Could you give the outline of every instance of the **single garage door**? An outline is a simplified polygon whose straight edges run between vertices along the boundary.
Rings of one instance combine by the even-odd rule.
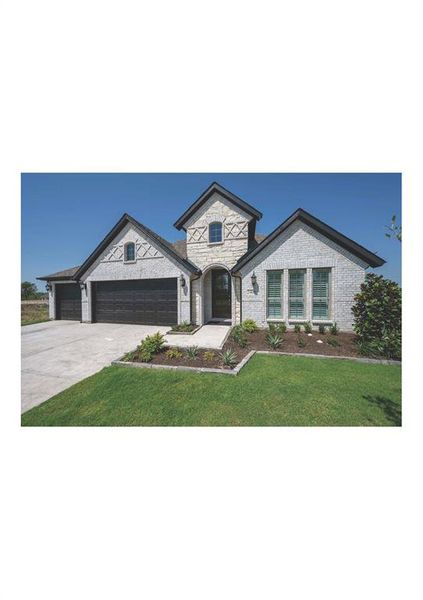
[[[99,322],[161,325],[169,325],[177,323],[177,278],[172,278],[160,279],[136,280],[106,282],[96,282],[93,286],[93,320]]]
[[[81,311],[81,292],[79,284],[73,283],[68,283],[66,284],[56,284],[55,288],[56,306],[56,319],[63,320],[74,320],[81,321],[82,316]]]

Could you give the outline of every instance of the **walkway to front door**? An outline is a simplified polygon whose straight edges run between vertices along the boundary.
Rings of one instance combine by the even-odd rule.
[[[219,319],[224,320],[231,319],[231,279],[229,273],[224,269],[212,269],[212,319]]]

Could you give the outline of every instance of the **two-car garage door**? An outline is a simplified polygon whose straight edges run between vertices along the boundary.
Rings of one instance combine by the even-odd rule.
[[[161,325],[177,324],[177,278],[166,278],[164,279],[155,279],[99,282],[92,283],[92,297],[93,321],[109,323],[123,323]]]

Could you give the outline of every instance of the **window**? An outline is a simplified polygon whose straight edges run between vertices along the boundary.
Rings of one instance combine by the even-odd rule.
[[[313,290],[312,294],[313,298],[313,306],[312,311],[313,319],[320,320],[329,318],[329,277],[330,269],[313,269]]]
[[[275,319],[282,318],[282,271],[267,271],[267,319]]]
[[[289,273],[289,319],[304,319],[304,292],[305,270],[291,270]]]
[[[124,260],[127,261],[135,261],[135,244],[132,242],[130,242],[125,245]]]
[[[217,243],[222,242],[222,223],[216,222],[209,224],[209,243]]]

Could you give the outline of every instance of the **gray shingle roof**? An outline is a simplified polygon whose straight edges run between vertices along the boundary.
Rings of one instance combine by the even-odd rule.
[[[79,268],[79,266],[74,267],[70,268],[61,271],[48,275],[37,277],[38,280],[46,280],[44,281],[53,280],[61,280],[72,279],[75,274]]]

